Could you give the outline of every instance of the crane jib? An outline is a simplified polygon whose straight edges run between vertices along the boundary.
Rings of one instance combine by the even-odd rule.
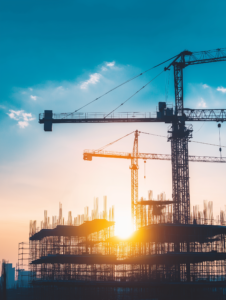
[[[169,154],[162,154],[142,153],[138,153],[138,155],[134,157],[132,153],[121,152],[107,151],[89,150],[85,150],[83,154],[83,159],[91,162],[93,157],[117,158],[126,159],[133,159],[154,160],[164,160],[171,161],[171,155]],[[204,156],[189,156],[189,162],[199,162],[220,163],[226,163],[226,157],[222,157],[222,158],[218,157]]]
[[[70,118],[65,118],[63,117],[69,113],[55,114],[51,111],[46,111],[42,114],[39,115],[39,123],[44,125],[44,131],[52,131],[52,124],[63,123],[128,123],[142,123],[146,122],[155,123],[171,123],[177,120],[190,121],[207,121],[222,122],[226,121],[226,109],[195,109],[183,108],[183,116],[175,116],[175,111],[165,106],[162,109],[160,104],[160,109],[154,117],[154,113],[119,113],[104,119],[105,113],[89,113],[70,114]],[[160,102],[162,104],[166,102]]]

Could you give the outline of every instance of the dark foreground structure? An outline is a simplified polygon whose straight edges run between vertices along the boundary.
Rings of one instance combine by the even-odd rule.
[[[225,249],[226,225],[214,225],[214,220],[200,219],[193,219],[192,224],[174,224],[170,215],[151,216],[153,208],[149,207],[145,212],[140,208],[140,218],[144,217],[147,222],[146,226],[141,227],[128,239],[122,240],[114,236],[114,223],[103,219],[88,221],[79,226],[58,225],[55,229],[43,229],[30,235],[30,264],[31,274],[30,281],[31,287],[30,291],[33,299],[204,299],[226,299],[226,253]]]
[[[171,300],[178,299],[208,299],[216,299],[218,300],[225,299],[225,289],[220,287],[208,287],[205,285],[194,286],[192,287],[184,285],[164,285],[145,288],[139,288],[135,287],[125,288],[121,287],[119,288],[110,286],[108,287],[90,286],[82,287],[51,285],[38,287],[13,289],[7,291],[7,300],[28,300],[32,299],[55,300],[67,299],[69,300],[73,299],[84,300],[88,299],[113,300],[139,300],[148,299],[157,300],[167,299]]]

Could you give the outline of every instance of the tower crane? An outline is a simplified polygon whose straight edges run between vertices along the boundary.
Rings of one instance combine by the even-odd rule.
[[[144,122],[150,123],[158,122],[171,124],[168,134],[168,139],[171,143],[172,180],[172,197],[174,202],[173,217],[175,223],[185,224],[189,223],[190,213],[190,199],[188,153],[188,142],[192,137],[192,125],[186,125],[186,121],[207,121],[222,122],[226,121],[226,109],[192,109],[184,107],[183,76],[184,69],[189,66],[217,62],[226,61],[226,48],[197,52],[191,52],[186,50],[178,54],[168,66],[163,69],[166,71],[173,67],[174,71],[175,108],[168,108],[165,102],[159,102],[157,116],[152,117],[150,113],[139,114],[135,113],[103,114],[83,113],[67,113],[55,114],[50,110],[45,110],[44,113],[39,115],[39,123],[44,124],[44,131],[52,131],[52,124],[61,123],[111,123]],[[136,164],[136,157],[133,162]]]
[[[133,226],[137,224],[136,220],[137,216],[136,210],[138,202],[138,172],[139,166],[138,161],[139,159],[148,160],[148,159],[153,160],[164,160],[171,161],[171,155],[167,154],[140,153],[138,151],[138,140],[139,132],[137,129],[134,134],[134,138],[133,149],[132,153],[124,152],[107,151],[99,150],[84,150],[83,155],[83,159],[91,162],[93,157],[115,158],[126,159],[130,159],[131,161],[130,170],[131,168],[131,213],[133,222]],[[203,162],[222,163],[226,163],[226,157],[222,158],[205,156],[188,156],[188,160],[191,162]],[[141,205],[150,205],[150,201],[142,201]],[[167,201],[166,205],[167,204],[173,204],[175,201]],[[161,204],[153,200],[152,204]]]

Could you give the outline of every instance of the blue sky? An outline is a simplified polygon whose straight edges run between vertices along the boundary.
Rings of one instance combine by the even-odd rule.
[[[136,129],[166,135],[167,124],[113,124],[55,125],[52,133],[44,133],[43,126],[38,124],[38,114],[49,108],[56,112],[68,112],[72,111],[133,76],[185,50],[198,51],[225,47],[225,17],[226,1],[218,1],[192,1],[187,2],[177,1],[55,1],[1,1],[0,19],[1,37],[0,59],[1,69],[0,75],[1,85],[0,118],[0,175],[1,195],[0,228],[8,228],[8,235],[16,226],[18,233],[13,241],[4,236],[0,242],[10,246],[10,251],[0,249],[0,257],[16,261],[17,253],[17,243],[28,238],[28,223],[30,219],[42,220],[43,209],[48,209],[49,215],[57,214],[59,200],[63,203],[65,218],[68,210],[73,210],[73,217],[83,212],[83,207],[87,205],[92,206],[93,197],[107,194],[109,198],[109,206],[115,204],[117,215],[129,213],[130,201],[130,183],[129,162],[94,160],[91,164],[82,160],[83,149],[96,149]],[[199,66],[193,66],[185,70],[185,106],[191,107],[222,108],[226,107],[226,62]],[[216,214],[224,205],[224,166],[197,164],[190,167],[192,204],[201,204],[204,199],[215,200]],[[158,101],[165,100],[165,86],[169,75],[169,102],[174,102],[173,79],[173,72],[163,74],[155,81],[126,104],[122,111],[139,111],[144,112],[155,111]],[[165,191],[169,199],[171,195],[171,165],[165,162],[153,163],[147,162],[147,183],[143,179],[143,163],[140,169],[140,196],[147,197],[147,189],[154,189],[155,194]],[[160,67],[104,97],[83,111],[109,112],[141,87],[162,70]],[[214,143],[218,143],[218,132],[216,124],[199,124],[194,124],[194,140]],[[163,139],[140,137],[140,152],[170,153],[170,144]],[[190,143],[190,154],[219,156],[217,147],[198,146]],[[132,151],[133,136],[110,149],[118,151]],[[222,144],[226,145],[224,123],[222,129]],[[214,188],[210,184],[213,180],[213,173],[215,182]]]

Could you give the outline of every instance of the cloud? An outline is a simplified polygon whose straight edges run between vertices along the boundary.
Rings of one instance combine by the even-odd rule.
[[[5,109],[7,108],[3,105],[0,105],[0,109]]]
[[[189,84],[189,88],[187,92],[186,91],[185,103],[185,107],[189,107],[190,108],[194,107],[199,108],[207,108],[211,107],[216,109],[220,109],[225,106],[226,85],[225,87],[219,86],[218,88],[213,86],[201,83],[199,84]]]
[[[93,73],[95,74],[91,74],[89,79],[81,84],[80,88],[83,89],[87,89],[90,84],[94,84],[98,83],[102,75],[99,73]]]
[[[206,106],[206,103],[202,97],[201,100],[198,104],[198,106],[202,108],[206,108],[207,104]]]
[[[217,90],[218,91],[223,92],[221,93],[226,93],[226,88],[222,87],[218,87]]]
[[[35,96],[31,95],[30,98],[35,101],[37,100],[37,96]]]
[[[107,63],[106,62],[106,66],[111,67],[113,67],[115,65],[115,61]]]
[[[7,114],[10,118],[15,120],[18,121],[18,125],[20,128],[24,128],[28,126],[30,121],[32,121],[36,118],[33,117],[31,113],[27,113],[23,110],[19,110],[17,111],[13,110],[9,110],[9,114],[8,112]]]
[[[58,86],[56,89],[60,91],[63,91],[64,90],[63,86]]]
[[[115,61],[111,61],[113,62],[106,62],[104,67],[103,65],[101,68],[102,71],[106,71],[110,69],[106,67],[110,67],[110,68],[114,66],[115,66]]]
[[[19,120],[18,125],[20,128],[24,128],[28,126],[30,124],[26,121],[20,121]]]
[[[68,112],[76,110],[125,81],[131,77],[131,72],[136,74],[140,73],[141,70],[132,66],[128,67],[123,65],[114,65],[114,67],[110,67],[105,64],[110,62],[105,61],[99,65],[92,71],[84,74],[70,81],[49,81],[43,84],[32,86],[33,91],[29,92],[29,87],[15,89],[14,97],[24,110],[26,112],[31,112],[33,116],[35,116],[43,112],[43,109],[53,109],[54,113],[58,113]],[[96,101],[91,105],[79,112],[100,111],[107,112],[115,108],[119,102],[123,100],[131,94],[131,87],[134,92],[144,85],[144,79],[140,78],[111,93],[100,101]],[[127,103],[127,109],[130,110],[130,103],[133,104],[133,109],[138,109],[139,103],[138,99],[143,99],[146,104],[146,100],[142,98],[148,91],[150,87],[144,92],[140,93],[136,100]],[[36,101],[30,99],[31,95],[37,97]],[[102,67],[106,68],[106,71],[102,70]],[[22,91],[26,91],[26,94],[22,94]],[[151,109],[155,110],[155,105]],[[10,113],[8,110],[6,112]]]
[[[7,113],[11,119],[18,120],[19,120],[19,116],[22,114],[23,110],[19,111],[10,110],[9,109],[10,113]]]
[[[105,61],[96,67],[95,72],[82,74],[82,79],[78,77],[72,81],[60,81],[56,82],[52,81],[49,81],[45,83],[30,87],[29,86],[24,89],[19,88],[15,89],[14,98],[21,102],[25,110],[31,109],[29,108],[30,102],[35,103],[35,106],[32,106],[36,113],[39,113],[38,108],[47,105],[51,102],[56,110],[56,106],[65,104],[65,99],[69,99],[69,108],[71,105],[74,110],[74,104],[78,105],[82,104],[90,99],[95,98],[109,87],[109,89],[121,82],[122,82],[131,75],[127,73],[129,73],[132,67],[128,68],[125,68],[120,65],[116,67],[115,61]],[[64,107],[61,109],[64,111]]]

